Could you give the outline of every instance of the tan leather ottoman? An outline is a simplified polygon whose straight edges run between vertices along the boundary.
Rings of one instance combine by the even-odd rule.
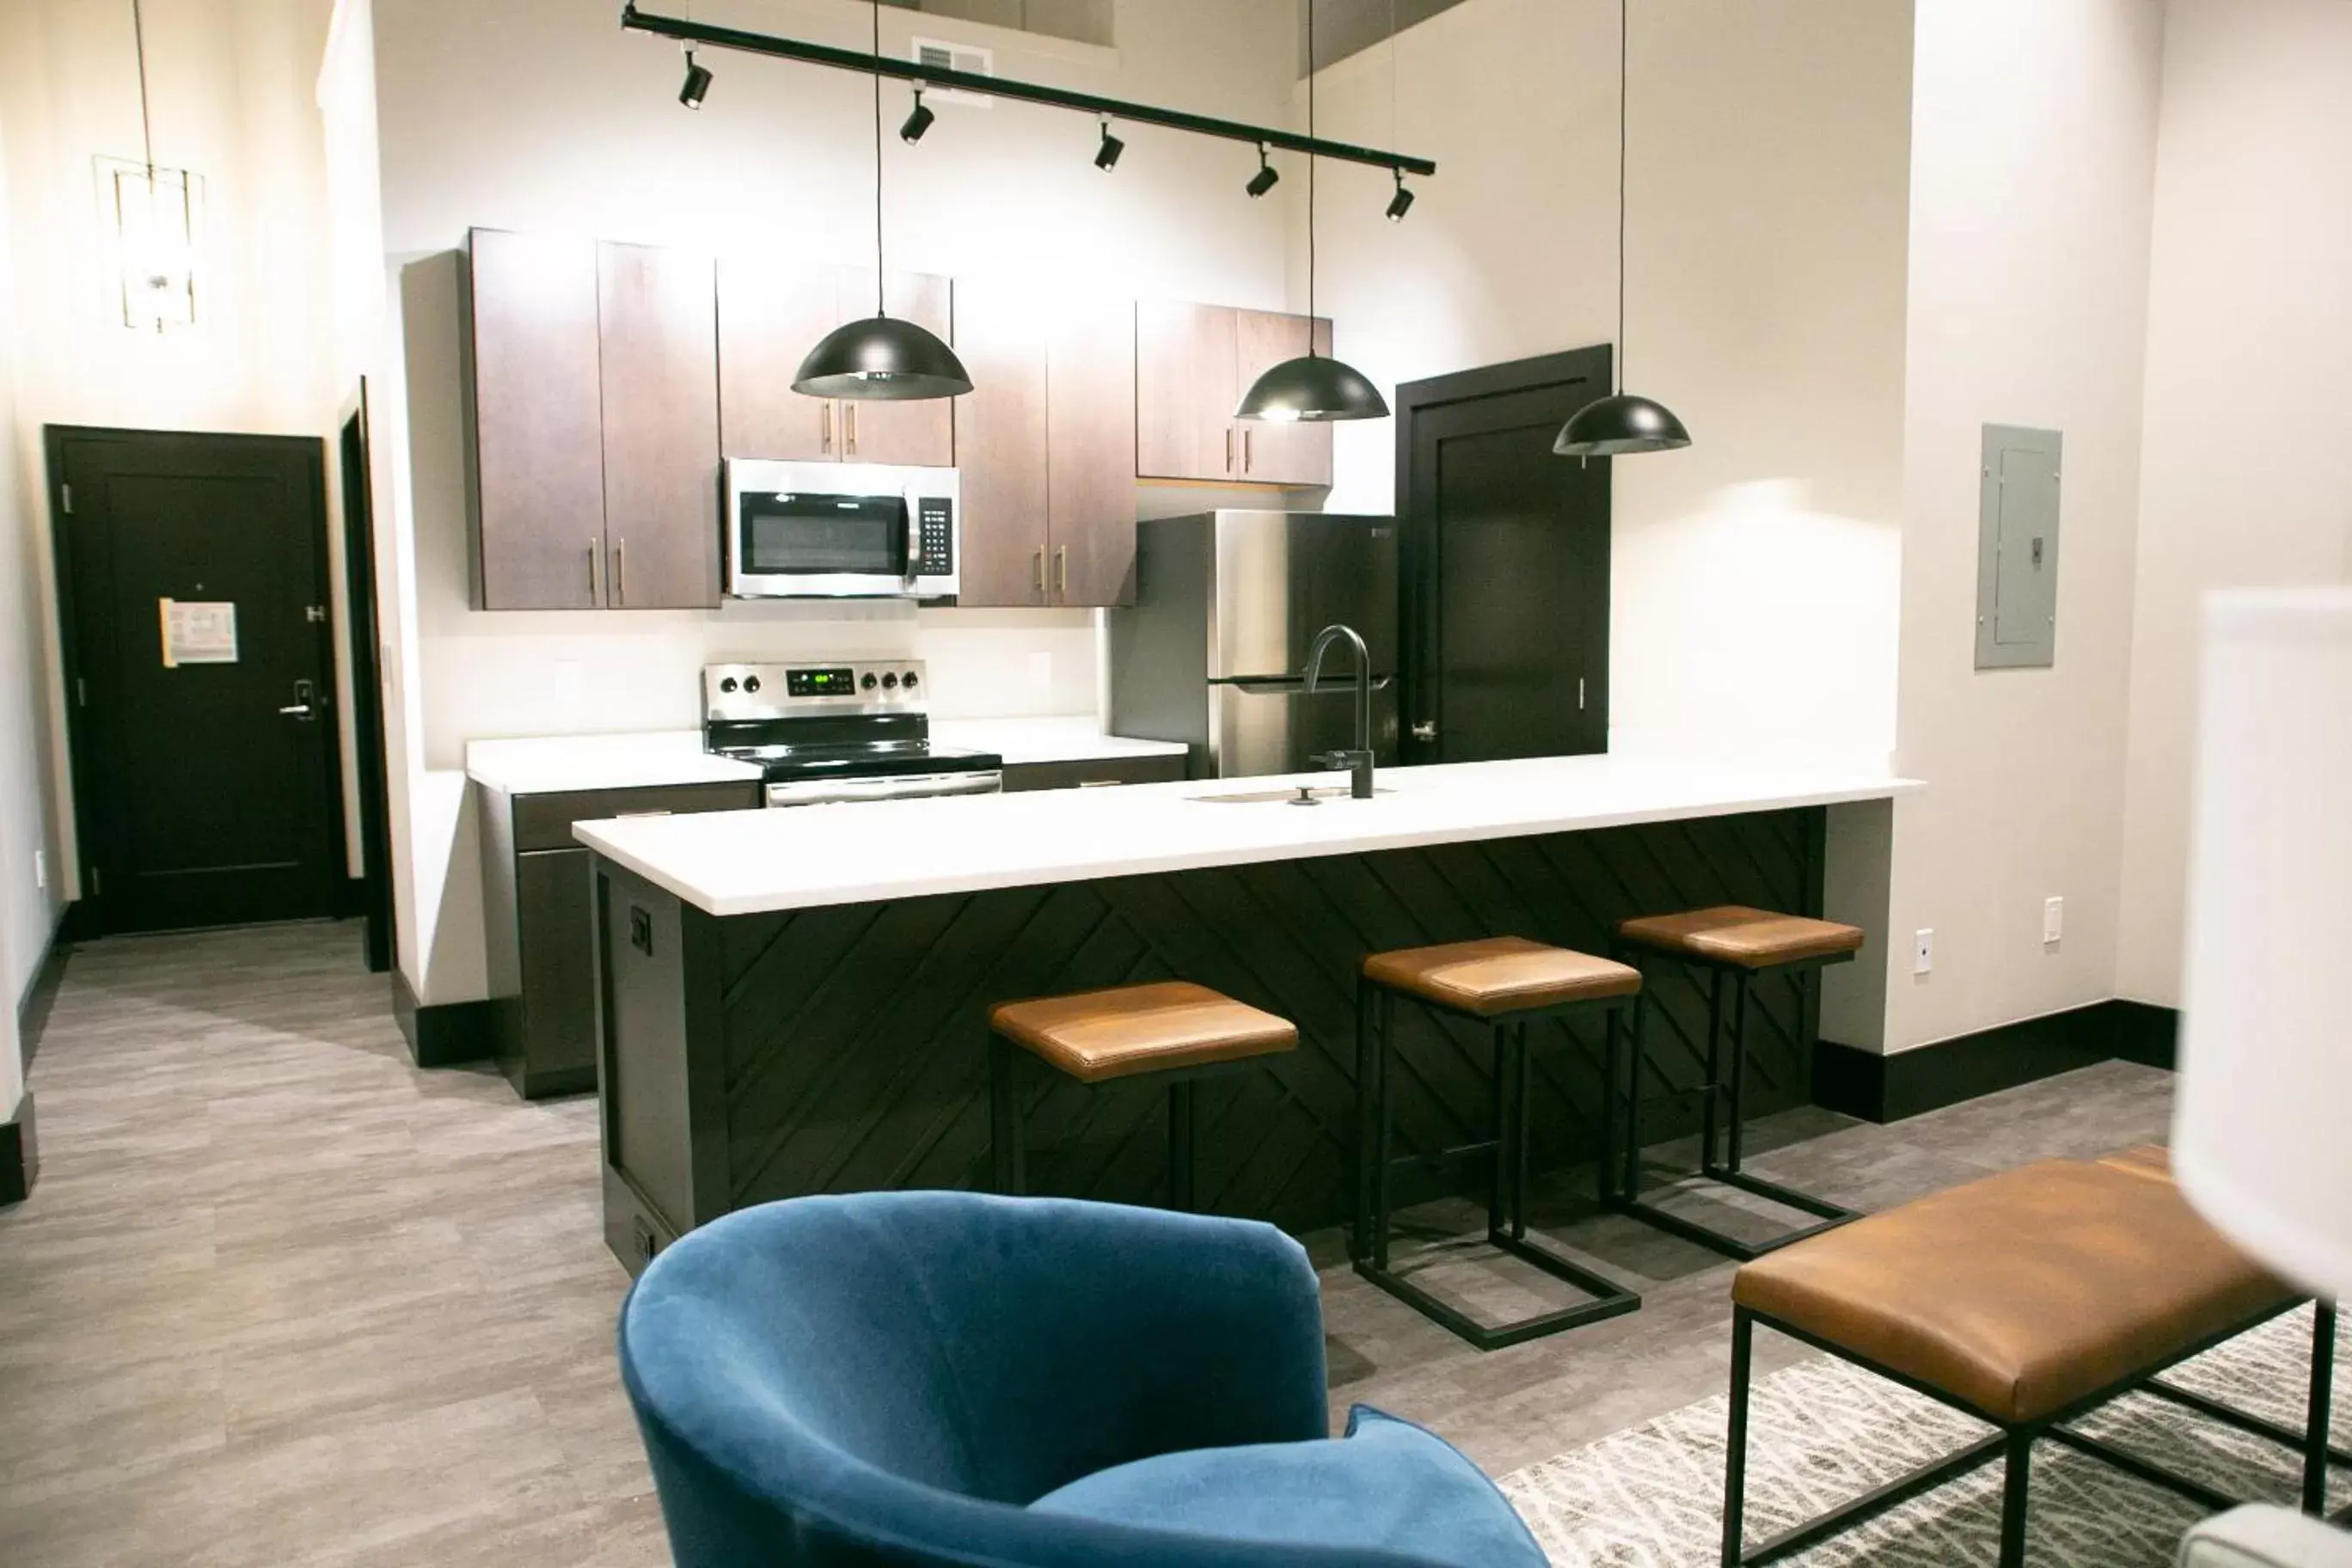
[[[2232,1500],[2072,1429],[2065,1423],[2118,1394],[2145,1387],[2304,1450],[2314,1507],[2325,1474],[2327,1386],[2335,1335],[2332,1306],[2319,1309],[2309,1433],[2293,1433],[2153,1382],[2159,1372],[2301,1302],[2302,1295],[2253,1263],[2191,1209],[2172,1181],[2163,1150],[2144,1147],[2090,1161],[2048,1160],[1953,1188],[1807,1239],[1744,1266],[1734,1279],[1735,1327],[1723,1563],[1772,1562],[2000,1457],[2006,1463],[2000,1563],[2022,1563],[2031,1446],[2046,1436],[2218,1509]],[[2000,1432],[1869,1497],[1743,1554],[1741,1516],[1749,1356],[1753,1328],[1760,1322],[1995,1424]]]

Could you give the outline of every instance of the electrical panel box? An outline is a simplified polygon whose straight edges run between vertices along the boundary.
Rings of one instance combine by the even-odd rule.
[[[1987,424],[1982,433],[1975,665],[1979,668],[2048,667],[2054,663],[2061,501],[2062,436],[2059,432]]]

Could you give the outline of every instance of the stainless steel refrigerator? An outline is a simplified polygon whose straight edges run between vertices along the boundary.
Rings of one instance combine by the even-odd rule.
[[[1399,594],[1397,527],[1392,517],[1234,510],[1142,521],[1139,526],[1136,604],[1109,613],[1112,732],[1184,743],[1193,777],[1235,777],[1312,771],[1312,755],[1353,745],[1355,679],[1347,648],[1334,646],[1316,695],[1306,694],[1303,677],[1313,639],[1327,625],[1346,624],[1361,635],[1371,656],[1373,746],[1381,765],[1393,764],[1398,752]]]

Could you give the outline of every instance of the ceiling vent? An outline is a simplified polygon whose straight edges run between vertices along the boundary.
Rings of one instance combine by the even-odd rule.
[[[917,37],[913,42],[911,58],[918,66],[932,69],[950,70],[976,75],[993,75],[992,50],[973,45],[954,45],[942,41]],[[986,108],[994,100],[990,96],[944,88],[927,90],[927,99]]]

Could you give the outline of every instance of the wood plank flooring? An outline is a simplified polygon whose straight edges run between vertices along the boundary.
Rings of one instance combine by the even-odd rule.
[[[362,972],[356,925],[126,939],[85,946],[71,956],[37,1067],[45,1164],[32,1199],[0,1214],[0,1563],[15,1567],[284,1564],[611,1568],[667,1561],[656,1506],[614,1365],[611,1327],[626,1279],[600,1240],[593,1100],[525,1105],[491,1071],[413,1069],[390,1016],[384,979]],[[1725,1377],[1727,1264],[1615,1219],[1579,1218],[1564,1188],[1550,1229],[1601,1267],[1636,1277],[1648,1300],[1640,1314],[1484,1357],[1345,1271],[1335,1234],[1308,1238],[1325,1271],[1335,1410],[1360,1398],[1431,1425],[1497,1473],[1716,1392]],[[1757,1168],[1845,1201],[1876,1206],[2046,1153],[2091,1152],[2163,1134],[2170,1075],[2113,1063],[1885,1129],[1802,1110],[1756,1124]],[[1515,1310],[1524,1281],[1438,1249],[1433,1268],[1471,1299]]]

